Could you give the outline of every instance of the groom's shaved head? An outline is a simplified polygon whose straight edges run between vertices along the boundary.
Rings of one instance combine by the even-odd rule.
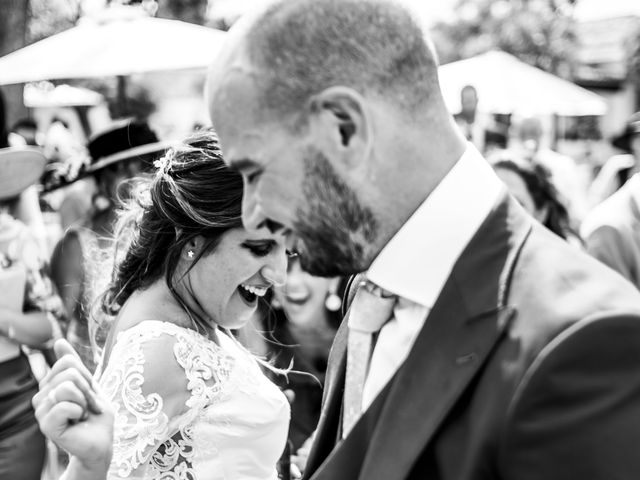
[[[251,23],[244,39],[243,50],[253,68],[261,89],[261,106],[274,113],[289,114],[303,111],[305,103],[314,95],[333,85],[351,87],[362,95],[379,97],[396,104],[401,110],[411,113],[428,102],[434,91],[438,89],[437,62],[434,51],[417,22],[404,8],[386,1],[370,0],[285,0],[272,5]]]

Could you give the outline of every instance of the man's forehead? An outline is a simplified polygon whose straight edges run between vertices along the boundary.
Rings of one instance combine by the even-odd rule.
[[[260,105],[260,92],[251,76],[244,71],[235,68],[226,72],[223,78],[208,93],[209,110],[213,126],[222,135],[237,131],[242,131],[255,127],[262,116]]]

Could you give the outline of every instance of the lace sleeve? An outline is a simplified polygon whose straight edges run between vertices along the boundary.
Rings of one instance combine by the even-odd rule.
[[[178,420],[186,411],[186,404],[191,397],[184,369],[176,360],[174,350],[178,342],[175,336],[159,330],[134,328],[121,333],[111,353],[109,362],[99,381],[113,405],[115,413],[113,458],[108,478],[149,477],[147,473],[149,461],[159,447],[176,433]]]

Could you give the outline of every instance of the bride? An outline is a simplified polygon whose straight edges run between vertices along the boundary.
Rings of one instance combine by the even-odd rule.
[[[202,133],[183,146],[169,151],[157,164],[158,171],[139,197],[136,207],[130,207],[121,220],[121,240],[116,244],[127,244],[123,252],[116,252],[117,261],[109,288],[101,300],[101,309],[113,320],[100,364],[93,379],[66,343],[56,345],[59,354],[63,354],[41,386],[33,401],[42,432],[71,454],[65,479],[124,478],[147,479],[223,479],[272,480],[277,478],[275,465],[283,450],[287,436],[289,408],[286,398],[261,372],[257,360],[238,344],[228,331],[243,326],[256,311],[257,301],[274,285],[283,284],[286,273],[286,253],[283,238],[265,229],[250,233],[241,227],[242,178],[224,165],[217,140],[213,133]]]

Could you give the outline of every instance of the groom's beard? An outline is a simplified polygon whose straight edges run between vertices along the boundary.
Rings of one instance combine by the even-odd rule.
[[[305,175],[303,190],[307,202],[298,209],[294,229],[300,240],[298,247],[302,269],[315,276],[337,276],[357,273],[367,269],[374,258],[371,247],[377,237],[378,227],[372,211],[360,203],[355,193],[344,180],[340,177],[324,154],[310,146],[304,159]]]

